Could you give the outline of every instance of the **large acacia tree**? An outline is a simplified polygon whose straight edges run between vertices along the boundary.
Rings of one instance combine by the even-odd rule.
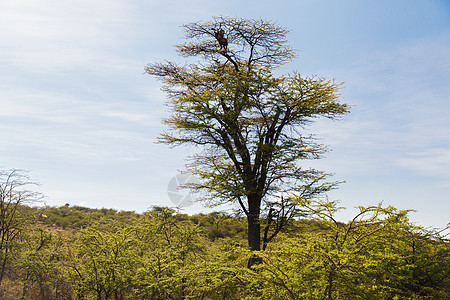
[[[148,64],[146,72],[159,78],[164,82],[163,90],[167,93],[172,115],[163,121],[170,128],[160,136],[160,141],[171,145],[192,144],[203,150],[192,157],[188,169],[203,180],[193,188],[206,190],[205,197],[212,205],[227,202],[237,203],[248,219],[248,242],[250,250],[261,250],[275,236],[291,217],[298,213],[299,205],[296,199],[306,199],[317,196],[333,188],[335,183],[324,182],[325,173],[309,168],[302,168],[298,161],[319,158],[325,150],[322,145],[317,144],[313,136],[305,131],[305,127],[316,117],[336,119],[349,111],[348,105],[338,102],[340,84],[323,78],[302,76],[297,73],[285,75],[274,74],[280,67],[290,61],[296,55],[286,41],[287,30],[270,21],[222,17],[217,17],[209,21],[191,23],[183,26],[188,41],[177,46],[178,54],[195,61],[182,65],[172,62]],[[296,197],[285,196],[294,193]]]

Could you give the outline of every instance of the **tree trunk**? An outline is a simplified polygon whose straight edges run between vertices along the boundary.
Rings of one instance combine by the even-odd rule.
[[[248,225],[248,243],[250,251],[261,251],[261,234],[260,230],[261,226],[260,221],[260,210],[261,198],[255,195],[250,195],[252,196],[248,196],[248,204],[249,208],[247,217]],[[248,262],[248,267],[250,268],[257,263],[263,262],[261,258],[255,255],[250,258]]]
[[[331,270],[328,276],[328,285],[325,291],[325,298],[329,300],[332,300],[333,298],[333,288],[334,274],[334,270]]]
[[[260,234],[260,224],[259,215],[249,213],[248,218],[247,216],[248,224],[248,241],[249,249],[253,251],[260,251],[261,247]]]
[[[8,258],[9,252],[7,247],[9,246],[7,245],[6,244],[4,251],[3,256],[2,258],[1,256],[2,263],[1,261],[0,276],[0,285],[1,287],[6,270],[6,263]],[[3,249],[0,249],[0,250],[4,250]]]

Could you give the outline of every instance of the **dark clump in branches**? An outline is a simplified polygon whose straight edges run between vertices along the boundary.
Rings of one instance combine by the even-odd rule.
[[[228,42],[227,38],[224,37],[225,33],[223,29],[219,29],[221,30],[216,31],[215,36],[221,48],[227,48]]]

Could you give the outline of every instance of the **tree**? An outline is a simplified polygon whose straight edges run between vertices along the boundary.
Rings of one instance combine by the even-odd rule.
[[[194,224],[187,219],[177,218],[173,209],[162,207],[154,207],[152,211],[145,212],[134,228],[137,242],[135,253],[138,253],[140,264],[134,276],[134,298],[139,299],[200,299],[196,273],[201,269],[204,256],[206,241],[205,237],[199,226]]]
[[[0,170],[0,285],[4,277],[11,254],[18,236],[26,226],[26,218],[22,216],[19,209],[21,205],[33,203],[42,197],[42,194],[28,189],[28,186],[35,185],[24,171],[12,169],[14,170]]]
[[[68,246],[73,238],[73,233],[67,233],[54,230],[53,232],[37,225],[27,229],[21,236],[21,248],[15,256],[14,263],[17,275],[17,281],[24,285],[21,292],[22,299],[70,299],[74,292],[74,270],[67,267],[68,263],[72,258]],[[19,299],[19,294],[15,296]]]
[[[296,53],[287,45],[286,35],[288,31],[275,23],[264,20],[249,20],[238,18],[215,17],[211,21],[191,23],[183,26],[186,32],[187,42],[176,47],[182,57],[197,57],[202,60],[184,67],[173,62],[148,64],[146,72],[159,78],[164,82],[163,90],[167,93],[173,114],[163,121],[170,129],[161,135],[160,142],[172,145],[190,144],[201,147],[204,151],[193,156],[188,170],[202,179],[202,184],[191,184],[192,188],[206,191],[205,199],[214,205],[228,202],[237,203],[246,216],[248,224],[248,242],[250,250],[261,250],[261,217],[267,216],[267,231],[271,230],[272,234],[265,234],[265,245],[297,211],[298,204],[278,195],[284,193],[296,193],[305,199],[315,197],[335,187],[336,183],[322,182],[327,174],[318,170],[301,168],[297,163],[304,159],[318,159],[326,149],[317,143],[312,135],[302,131],[314,118],[322,116],[334,120],[349,111],[349,106],[338,102],[338,93],[340,85],[331,80],[316,77],[308,78],[297,73],[277,76],[273,72],[292,59]]]
[[[79,286],[78,294],[94,297],[99,300],[106,299],[124,299],[124,295],[129,292],[136,267],[136,255],[133,246],[134,242],[131,228],[126,228],[114,233],[108,232],[102,232],[92,228],[80,230],[80,237],[74,246],[78,254],[78,261],[75,267],[78,276]]]
[[[402,249],[402,259],[384,267],[388,274],[393,274],[397,280],[389,280],[390,284],[409,297],[415,296],[425,299],[450,299],[450,240],[440,234],[450,227],[444,229],[428,231],[421,228],[409,232]]]

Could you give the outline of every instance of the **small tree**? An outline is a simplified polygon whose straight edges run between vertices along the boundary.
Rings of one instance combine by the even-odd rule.
[[[70,299],[74,289],[73,278],[73,269],[67,267],[68,263],[72,258],[68,245],[73,237],[73,233],[47,230],[38,225],[30,228],[21,235],[21,249],[15,256],[15,266],[18,277],[18,282],[23,283],[22,295],[23,299]]]
[[[78,261],[75,269],[78,275],[79,287],[78,294],[81,295],[85,294],[94,297],[99,300],[106,299],[123,299],[129,291],[134,273],[136,270],[136,255],[133,248],[134,241],[131,229],[127,228],[115,233],[103,232],[91,228],[81,230],[79,239],[74,245],[75,249],[78,254]]]
[[[22,217],[19,209],[21,205],[28,204],[36,201],[42,197],[42,194],[28,189],[31,185],[35,185],[24,171],[18,170],[0,170],[0,286],[1,284],[7,269],[7,264],[11,256],[11,252],[14,248],[14,243],[19,235],[25,227],[25,222],[26,218]]]
[[[277,76],[273,73],[277,68],[291,60],[295,53],[287,44],[286,36],[289,31],[270,21],[219,17],[207,22],[198,22],[184,25],[188,42],[177,46],[178,52],[185,57],[199,57],[204,61],[182,67],[172,62],[151,64],[146,67],[146,72],[162,79],[173,114],[164,121],[170,130],[162,134],[160,141],[172,145],[190,144],[202,147],[205,151],[194,156],[188,169],[204,181],[191,187],[208,191],[206,198],[212,204],[221,204],[227,202],[237,203],[248,218],[248,243],[251,250],[261,250],[261,216],[267,216],[267,231],[272,230],[272,234],[265,233],[265,245],[296,212],[297,204],[276,196],[293,192],[305,198],[312,198],[334,187],[335,183],[323,183],[326,173],[312,169],[305,169],[298,165],[299,160],[320,158],[325,148],[317,143],[312,136],[302,131],[314,118],[323,116],[333,120],[349,111],[348,105],[337,102],[339,86],[334,81],[316,77],[308,78],[298,74]]]
[[[196,274],[204,258],[206,240],[199,227],[188,220],[179,219],[171,208],[159,207],[154,207],[152,211],[146,212],[136,224],[135,229],[137,245],[135,252],[139,254],[140,266],[136,271],[134,279],[135,292],[134,297],[138,299],[194,299],[199,294]]]

